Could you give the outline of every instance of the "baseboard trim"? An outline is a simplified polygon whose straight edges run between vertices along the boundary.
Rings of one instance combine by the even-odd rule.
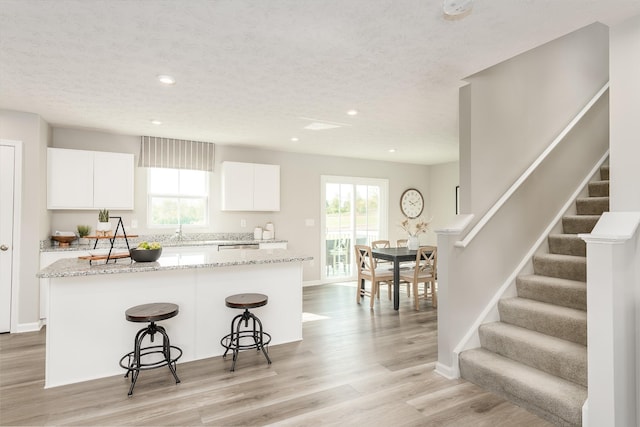
[[[439,375],[447,379],[452,380],[460,378],[460,374],[457,362],[457,357],[455,366],[448,366],[441,363],[436,361],[436,363],[434,371]]]
[[[18,324],[15,331],[16,333],[35,332],[39,331],[44,325],[43,321],[39,321],[37,322]]]

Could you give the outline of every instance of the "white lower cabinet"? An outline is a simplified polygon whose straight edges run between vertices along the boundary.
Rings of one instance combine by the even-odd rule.
[[[259,249],[287,249],[287,242],[260,242],[259,245]]]

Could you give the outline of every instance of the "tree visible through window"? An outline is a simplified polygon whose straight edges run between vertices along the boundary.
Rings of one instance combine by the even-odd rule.
[[[150,168],[148,175],[148,223],[150,227],[156,227],[186,225],[206,226],[208,215],[208,172],[203,171],[156,168]]]

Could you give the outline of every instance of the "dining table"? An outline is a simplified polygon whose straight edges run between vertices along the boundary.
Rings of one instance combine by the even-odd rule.
[[[415,261],[418,251],[415,249],[410,249],[406,247],[397,247],[395,248],[372,248],[372,257],[379,260],[391,261],[393,264],[393,286],[394,290],[393,295],[393,303],[395,311],[399,309],[399,303],[400,299],[399,295],[400,285],[400,265],[402,262]]]

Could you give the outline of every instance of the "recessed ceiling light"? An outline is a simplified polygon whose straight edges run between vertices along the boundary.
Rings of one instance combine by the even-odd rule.
[[[393,149],[389,149],[388,152],[391,153],[395,153],[396,151],[396,149],[392,148]]]
[[[151,123],[155,125],[160,125],[163,123],[159,120],[151,120]]]
[[[176,82],[175,78],[173,76],[167,75],[158,75],[157,77],[160,82],[166,85],[174,85]]]
[[[300,139],[296,137],[292,137],[291,140],[293,142],[298,142],[299,140]]]
[[[328,123],[318,122],[314,122],[304,127],[304,129],[313,130],[324,130],[337,128],[341,127],[340,125]]]
[[[358,114],[358,111],[353,109],[347,111],[347,114],[351,116],[354,116]]]

